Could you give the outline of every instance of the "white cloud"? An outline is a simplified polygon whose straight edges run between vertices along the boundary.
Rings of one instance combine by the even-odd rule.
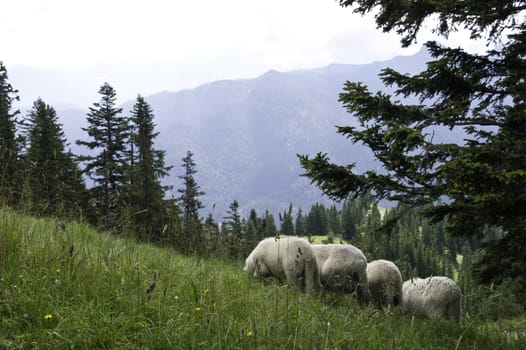
[[[234,0],[174,1],[152,0],[146,1],[94,0],[88,1],[54,0],[43,2],[37,0],[20,0],[3,3],[4,20],[0,24],[0,32],[3,39],[0,57],[8,63],[43,66],[84,67],[102,62],[126,62],[191,61],[193,57],[219,57],[226,51],[249,51],[261,55],[263,61],[274,62],[267,57],[283,56],[278,63],[287,68],[294,64],[317,63],[323,56],[325,61],[331,58],[327,53],[335,49],[327,46],[334,37],[351,32],[363,32],[363,26],[368,27],[367,32],[375,31],[371,19],[363,19],[352,14],[350,10],[339,7],[336,1],[322,0],[272,0],[260,1]],[[284,59],[289,64],[279,63]],[[369,42],[361,42],[364,47]]]

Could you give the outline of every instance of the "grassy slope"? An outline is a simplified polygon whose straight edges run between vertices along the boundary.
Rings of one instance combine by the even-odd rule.
[[[414,320],[397,312],[386,314],[367,306],[360,306],[349,296],[340,297],[332,294],[308,295],[270,281],[262,283],[252,280],[242,272],[242,263],[227,263],[213,259],[200,260],[179,256],[172,251],[117,238],[96,232],[85,226],[71,223],[63,227],[54,220],[39,220],[18,215],[6,210],[0,210],[0,349],[23,348],[75,348],[240,349],[384,349],[388,348],[419,349],[454,349],[457,345],[462,349],[526,348],[526,339],[516,340],[494,324],[463,321],[460,325],[447,321]]]

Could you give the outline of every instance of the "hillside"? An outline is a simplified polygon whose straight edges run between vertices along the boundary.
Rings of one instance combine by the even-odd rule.
[[[397,311],[386,314],[376,311],[369,306],[359,306],[351,295],[339,296],[334,294],[308,295],[271,281],[260,283],[243,274],[241,262],[226,262],[211,258],[201,260],[176,254],[170,249],[150,246],[96,232],[84,225],[31,218],[2,209],[0,217],[0,349],[32,348],[47,349],[70,348],[90,348],[249,349],[253,348],[278,349],[316,349],[456,348],[490,349],[500,347],[508,349],[524,349],[526,339],[517,340],[513,321],[497,324],[466,321],[459,325],[449,321],[415,321]]]

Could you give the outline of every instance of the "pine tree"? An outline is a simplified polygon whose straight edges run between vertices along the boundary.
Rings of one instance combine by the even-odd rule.
[[[164,162],[165,152],[154,148],[154,141],[159,133],[154,131],[155,127],[153,111],[149,105],[142,96],[138,96],[135,104],[132,110],[130,119],[132,132],[131,137],[129,176],[129,185],[127,189],[128,197],[128,204],[132,209],[133,230],[139,239],[159,242],[161,238],[161,233],[166,222],[165,194],[171,187],[161,185],[161,180],[166,176],[172,167],[167,167]]]
[[[239,203],[235,200],[229,205],[229,209],[225,218],[225,223],[230,230],[230,231],[234,236],[238,237],[241,235],[242,229],[241,222],[241,218],[239,212]]]
[[[296,215],[295,226],[295,234],[299,236],[304,236],[306,235],[305,224],[305,218],[303,215],[303,213],[301,207],[298,210],[298,214]]]
[[[292,203],[290,203],[288,210],[284,212],[283,213],[280,217],[280,230],[282,234],[287,235],[294,235],[294,227],[292,215]]]
[[[126,155],[129,135],[129,126],[127,118],[121,115],[122,109],[116,107],[116,92],[108,83],[104,83],[98,92],[101,96],[100,102],[94,103],[87,116],[88,127],[82,128],[91,137],[91,141],[78,140],[77,144],[86,146],[96,154],[80,157],[85,163],[84,171],[94,181],[94,186],[91,190],[92,201],[96,202],[97,210],[102,219],[102,226],[107,229],[118,229],[118,222],[125,206],[124,187],[126,183],[127,159]]]
[[[85,207],[85,186],[72,153],[65,151],[67,141],[55,111],[52,107],[46,104],[39,98],[34,104],[27,121],[26,136],[29,144],[25,158],[29,167],[28,172],[31,201],[35,212],[39,214],[63,216],[77,214]]]
[[[214,219],[212,214],[210,213],[206,219],[203,227],[204,233],[204,237],[206,244],[206,248],[207,254],[215,253],[219,253],[223,242],[221,240],[220,230],[219,226]]]
[[[348,240],[352,240],[357,234],[356,223],[354,222],[352,210],[352,203],[350,200],[346,200],[342,206],[341,217],[343,236],[344,239]]]
[[[224,219],[225,219],[223,227],[224,236],[228,247],[228,255],[231,257],[237,257],[241,256],[244,252],[244,247],[246,243],[244,238],[242,234],[242,228],[243,230],[241,219],[239,212],[239,204],[235,199],[230,205],[227,214]]]
[[[334,235],[340,235],[342,231],[341,226],[341,218],[339,213],[338,210],[335,205],[331,205],[327,211],[327,222],[328,232],[333,234]]]
[[[193,153],[187,150],[187,155],[182,159],[184,171],[184,175],[178,177],[183,180],[183,187],[177,191],[181,194],[177,199],[182,212],[182,236],[179,241],[181,250],[185,255],[196,254],[202,254],[203,240],[201,229],[201,221],[199,217],[199,210],[204,207],[199,199],[199,197],[205,194],[197,184],[194,176],[197,172],[196,165],[193,160]]]
[[[277,235],[277,229],[275,223],[274,216],[267,210],[266,209],[265,214],[265,215],[262,220],[263,220],[262,227],[263,237],[273,237]]]
[[[306,233],[314,235],[327,235],[327,216],[325,207],[319,203],[315,203],[311,208],[306,220]]]
[[[252,240],[252,243],[255,243],[261,240],[266,237],[265,226],[265,222],[264,218],[259,218],[255,209],[251,209],[249,215],[248,221],[247,224],[253,226],[255,230],[255,235]]]
[[[0,60],[0,203],[11,205],[15,205],[20,196],[21,186],[20,177],[19,146],[16,133],[18,122],[17,117],[19,110],[12,111],[12,104],[19,99],[17,95],[18,91],[14,89],[8,81],[7,69]]]

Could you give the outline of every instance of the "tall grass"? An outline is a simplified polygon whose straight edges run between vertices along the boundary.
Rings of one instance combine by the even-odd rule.
[[[498,324],[462,322],[415,320],[398,312],[389,313],[358,305],[352,296],[341,296],[330,293],[306,294],[271,281],[257,282],[242,272],[242,262],[229,263],[213,258],[200,260],[177,255],[170,249],[141,244],[94,231],[85,225],[25,217],[4,209],[0,213],[0,349],[61,349],[65,348],[90,349],[110,348],[135,349],[463,349],[526,349],[525,336],[514,321],[507,330]]]

